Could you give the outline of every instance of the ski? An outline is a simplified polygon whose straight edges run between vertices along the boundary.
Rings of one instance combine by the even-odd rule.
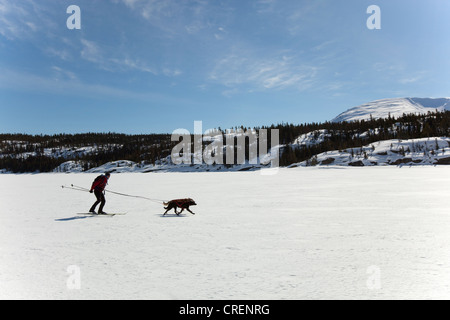
[[[86,215],[97,216],[101,217],[102,216],[109,216],[122,215],[126,215],[126,213],[109,213],[101,214],[89,212],[85,212],[83,213],[78,213],[76,214],[82,215]]]

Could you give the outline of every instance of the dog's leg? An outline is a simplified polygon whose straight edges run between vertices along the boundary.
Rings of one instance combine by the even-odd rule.
[[[196,214],[193,212],[188,208],[186,208],[188,212],[189,212],[194,215]]]
[[[167,215],[165,214],[173,208],[171,207],[173,206],[169,205],[166,207],[163,208],[166,209],[165,213],[162,215]]]

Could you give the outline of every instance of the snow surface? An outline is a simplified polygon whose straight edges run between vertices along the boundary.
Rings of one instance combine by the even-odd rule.
[[[450,138],[445,137],[439,138],[401,139],[396,139],[380,141],[369,144],[361,148],[349,148],[342,150],[328,151],[317,155],[313,157],[315,165],[347,166],[349,165],[366,166],[407,165],[433,165],[437,164],[450,165]],[[290,165],[289,167],[304,166],[312,165],[312,159],[295,164]]]
[[[319,129],[321,130],[317,130],[309,132],[310,133],[303,134],[296,138],[292,144],[289,145],[292,147],[308,147],[317,145],[322,143],[331,136],[326,129]]]
[[[450,137],[433,137],[426,138],[403,140],[395,139],[380,141],[369,144],[361,148],[349,148],[341,150],[328,151],[315,156],[317,165],[334,165],[345,166],[358,162],[365,166],[382,165],[397,165],[401,164],[422,165],[450,164]],[[254,165],[248,163],[241,165],[235,165],[228,167],[224,165],[209,165],[205,164],[193,165],[186,164],[176,165],[171,162],[170,156],[155,165],[141,165],[132,161],[122,160],[109,162],[98,167],[89,169],[86,173],[103,173],[107,172],[122,173],[129,173],[136,172],[140,173],[159,172],[193,172],[204,171],[213,172],[236,171],[251,171],[269,168],[271,164],[265,165],[258,164]],[[290,146],[294,148],[301,148],[307,146],[311,146],[322,143],[331,136],[326,129],[313,131],[299,136]],[[83,172],[83,163],[74,161],[67,161],[56,168],[53,172],[79,173]],[[270,153],[262,161],[270,163],[271,157],[279,153],[280,145],[271,149]],[[310,165],[311,160],[290,165],[290,167]],[[359,138],[367,136],[369,132],[360,133]]]
[[[48,148],[43,148],[41,154],[41,155],[49,157],[58,158],[63,158],[65,159],[78,157],[82,157],[86,155],[96,154],[98,152],[108,148],[119,148],[123,145],[115,144],[109,144],[104,146],[100,146],[94,145],[95,146],[72,147]],[[17,154],[13,154],[15,158],[21,158],[26,159],[33,156],[37,156],[37,152],[25,152]],[[17,146],[18,148],[23,147],[27,144],[23,141],[4,140],[0,142],[8,144]],[[2,153],[3,151],[0,147],[0,158],[2,158],[10,154]],[[39,146],[39,144],[31,144],[35,146]]]
[[[162,216],[163,206],[154,202],[108,194],[105,210],[111,212],[129,212],[124,216],[107,217],[83,216],[75,214],[87,210],[94,200],[92,194],[64,189],[59,186],[72,184],[88,187],[97,174],[44,174],[2,175],[0,179],[0,299],[304,299],[388,298],[401,299],[450,299],[450,250],[449,167],[422,167],[381,167],[359,168],[328,167],[281,169],[274,175],[263,175],[259,172],[195,173],[166,173],[148,174],[134,173],[112,174],[109,186],[110,190],[159,199],[194,198],[199,205],[192,208],[196,215]],[[74,286],[73,278],[79,279],[80,287]]]
[[[387,118],[389,114],[393,117],[400,117],[404,114],[425,114],[431,112],[450,110],[450,98],[439,98],[435,99],[431,98],[394,98],[392,99],[385,99],[373,101],[350,109],[342,113],[332,120],[332,122],[354,121],[361,120],[368,120],[371,116],[375,119],[380,118]]]
[[[83,172],[90,173],[103,173],[107,172],[116,173],[128,173],[137,172],[141,173],[160,172],[195,172],[202,171],[206,172],[241,171],[251,171],[263,169],[267,169],[271,167],[271,161],[275,160],[280,153],[281,145],[270,148],[268,153],[262,156],[257,156],[241,164],[228,165],[224,164],[214,164],[210,165],[206,163],[204,158],[200,158],[201,164],[194,164],[194,153],[190,153],[191,164],[176,164],[172,162],[171,155],[159,160],[154,164],[150,164],[146,165],[127,160],[121,160],[108,162],[100,166],[83,171],[84,162],[71,160],[63,163],[54,169],[53,172],[58,173],[79,173]],[[224,154],[227,154],[224,149]],[[2,173],[7,173],[6,171]]]

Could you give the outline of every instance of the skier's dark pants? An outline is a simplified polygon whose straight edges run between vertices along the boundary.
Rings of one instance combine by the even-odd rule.
[[[99,203],[101,203],[99,208],[99,212],[103,212],[103,208],[106,202],[105,197],[102,191],[96,190],[94,190],[94,193],[97,199],[97,200],[93,205],[90,210],[90,211],[94,211],[96,207]]]

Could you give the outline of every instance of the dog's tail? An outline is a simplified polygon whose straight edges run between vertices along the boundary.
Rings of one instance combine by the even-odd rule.
[[[163,202],[164,207],[165,206],[168,206],[169,204],[169,202]],[[166,207],[165,209],[167,209]]]

